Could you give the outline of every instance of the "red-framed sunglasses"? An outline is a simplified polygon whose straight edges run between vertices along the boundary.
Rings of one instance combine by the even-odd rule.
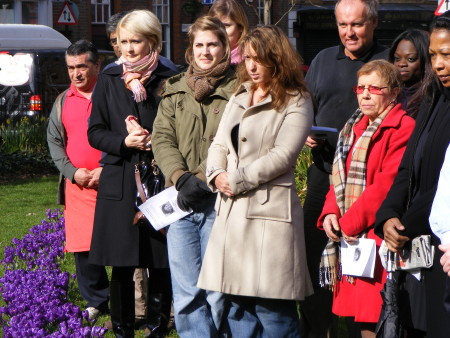
[[[380,95],[384,94],[383,93],[382,89],[389,88],[387,87],[379,87],[371,85],[367,86],[355,86],[352,88],[355,93],[358,94],[362,94],[366,88],[367,88],[370,94]]]

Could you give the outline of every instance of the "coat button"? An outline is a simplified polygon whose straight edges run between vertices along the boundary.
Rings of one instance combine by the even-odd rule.
[[[209,141],[213,141],[214,139],[214,135],[210,135],[209,137]]]
[[[202,141],[205,142],[207,141],[206,138],[202,138]]]
[[[242,137],[241,140],[242,142],[246,142],[247,140],[247,138],[246,137]]]

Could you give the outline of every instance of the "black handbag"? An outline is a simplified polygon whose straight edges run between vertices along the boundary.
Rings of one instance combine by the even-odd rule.
[[[149,164],[147,161],[141,161],[135,164],[135,178],[137,189],[137,194],[135,204],[136,208],[143,203],[149,198],[159,193],[164,190],[165,182],[165,178],[161,171],[157,165],[155,160],[153,158]],[[145,216],[141,211],[137,211],[137,212],[134,218],[133,224],[144,225],[149,225],[149,223]]]

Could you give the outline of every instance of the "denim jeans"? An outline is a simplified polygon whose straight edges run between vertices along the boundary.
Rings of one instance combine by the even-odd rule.
[[[296,302],[293,300],[287,300],[271,299],[230,295],[228,300],[231,302],[228,317],[228,322],[232,337],[247,338],[276,338],[280,337],[287,338],[296,338],[301,336],[300,331],[300,322],[297,310]]]
[[[167,240],[172,283],[176,329],[181,338],[217,337],[224,312],[224,297],[222,293],[202,290],[196,286],[209,237],[215,218],[214,199],[203,212],[193,213],[171,224],[167,233]]]

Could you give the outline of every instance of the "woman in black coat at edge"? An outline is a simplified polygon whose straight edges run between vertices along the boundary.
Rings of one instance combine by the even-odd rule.
[[[377,214],[375,232],[386,241],[387,246],[391,251],[399,252],[408,241],[420,235],[430,234],[435,251],[433,266],[429,269],[422,269],[421,281],[417,281],[410,273],[401,272],[399,279],[401,293],[399,299],[402,325],[408,330],[408,337],[450,337],[450,321],[444,306],[444,293],[446,285],[446,275],[442,270],[439,260],[442,254],[437,247],[440,243],[438,237],[432,234],[428,221],[433,200],[436,192],[439,175],[450,138],[450,11],[432,21],[429,51],[434,76],[424,81],[424,85],[430,88],[428,97],[424,101],[418,114],[416,126],[409,142],[397,176],[391,189]]]
[[[93,104],[88,133],[89,144],[107,154],[100,160],[104,166],[100,177],[89,261],[93,264],[113,267],[110,288],[110,303],[111,319],[115,337],[134,337],[134,289],[133,274],[136,267],[150,268],[147,326],[152,332],[152,337],[156,336],[157,330],[162,331],[160,336],[164,336],[170,314],[171,300],[171,289],[166,240],[165,236],[148,226],[132,225],[137,210],[135,205],[137,190],[134,173],[136,164],[144,158],[150,161],[153,157],[151,150],[151,132],[160,99],[158,92],[164,80],[177,73],[159,62],[159,54],[162,45],[161,24],[154,14],[146,10],[135,10],[123,17],[117,27],[117,35],[122,54],[121,58],[122,64],[108,69],[100,74],[92,99]]]

